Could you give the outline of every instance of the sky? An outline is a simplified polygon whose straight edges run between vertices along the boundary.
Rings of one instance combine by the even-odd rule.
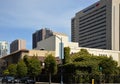
[[[26,45],[27,49],[32,49],[32,32],[33,34],[36,30],[40,30],[42,28],[48,28],[52,30],[52,31],[64,33],[67,34],[71,39],[71,18],[72,18],[76,15],[74,14],[94,3],[98,1],[99,0],[0,0],[0,40],[2,41],[6,41],[10,44],[13,41],[17,39],[22,39],[26,40]]]

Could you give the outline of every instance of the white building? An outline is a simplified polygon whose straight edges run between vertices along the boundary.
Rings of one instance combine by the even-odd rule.
[[[79,52],[81,48],[82,49],[87,49],[90,54],[93,54],[98,56],[105,55],[109,57],[110,56],[112,56],[113,59],[118,62],[119,67],[120,65],[120,51],[108,50],[100,49],[90,48],[80,47],[79,48],[78,43],[74,42],[69,42],[68,40],[68,36],[63,34],[57,34],[57,32],[55,36],[52,36],[46,39],[39,42],[38,42],[36,50],[37,49],[41,49],[39,50],[43,49],[53,51],[55,51],[55,55],[56,57],[61,56],[60,53],[61,53],[60,50],[60,45],[59,45],[61,42],[61,37],[62,39],[62,40],[64,47],[70,47],[71,51],[70,50],[71,55],[73,53]]]
[[[5,41],[0,41],[0,57],[7,55],[8,51],[8,43]]]
[[[52,36],[48,38],[37,43],[37,48],[35,48],[40,50],[43,49],[48,50],[55,51],[55,55],[56,57],[60,56],[61,52],[60,54],[61,45],[60,44],[62,39],[62,42],[64,46],[65,47],[69,47],[67,46],[71,47],[69,48],[78,47],[78,43],[74,42],[69,42],[68,36],[64,34],[58,33],[54,33],[54,36]]]

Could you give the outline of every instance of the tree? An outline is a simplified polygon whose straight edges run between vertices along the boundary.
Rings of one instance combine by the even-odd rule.
[[[64,64],[69,63],[71,62],[70,53],[70,48],[69,47],[65,47],[64,50]]]
[[[17,65],[17,73],[19,77],[23,77],[27,75],[27,67],[23,60],[20,60]]]
[[[3,71],[3,75],[9,75],[9,70],[7,69]]]
[[[23,58],[23,60],[27,67],[28,67],[29,61],[28,55],[25,55]]]
[[[49,74],[49,84],[51,84],[51,74],[56,74],[57,72],[57,64],[56,59],[53,55],[52,57],[52,54],[49,54],[45,59],[45,69],[48,74]]]
[[[28,65],[28,74],[33,77],[34,77],[35,80],[35,77],[39,75],[41,72],[42,71],[41,64],[37,57],[33,56],[30,60],[29,58]]]
[[[115,74],[118,75],[120,71],[120,67],[119,69],[117,62],[112,59],[112,57],[102,56],[96,56],[92,54],[90,54],[87,50],[83,49],[82,49],[77,53],[75,53],[71,55],[72,62],[70,63],[64,64],[64,67],[63,65],[65,72],[66,73],[70,73],[68,74],[74,75],[75,78],[71,78],[71,80],[74,79],[78,80],[79,83],[79,79],[80,81],[82,80],[80,79],[79,78],[79,77],[81,73],[85,73],[87,77],[85,77],[85,74],[82,78],[83,78],[82,81],[82,82],[87,81],[85,82],[89,82],[92,80],[90,79],[95,79],[96,84],[97,83],[101,82],[100,79],[102,77],[104,77],[105,80],[104,81],[108,82],[119,81],[112,78],[112,76],[113,78]],[[90,76],[88,79],[89,74]]]
[[[113,82],[113,79],[111,77],[115,74],[117,73],[117,68],[118,70],[117,66],[118,66],[117,62],[112,59],[112,57],[107,58],[109,57],[107,57],[103,59],[99,64],[99,65],[102,69],[102,74],[106,75],[105,76],[106,83],[107,82]]]
[[[106,58],[102,60],[99,64],[100,67],[102,67],[102,72],[106,74],[106,75],[109,74],[114,74],[117,67],[117,62],[112,59],[112,57],[107,58],[109,57],[106,57]]]
[[[10,75],[15,76],[17,75],[17,65],[15,64],[10,64],[8,67],[9,73]]]

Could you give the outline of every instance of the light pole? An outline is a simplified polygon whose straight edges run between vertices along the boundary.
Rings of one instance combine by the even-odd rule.
[[[60,84],[63,84],[63,73],[62,68],[63,60],[62,62],[63,52],[63,46],[62,37],[60,37],[56,35],[54,36],[57,37],[60,41],[60,49],[61,53],[60,51],[61,55],[60,53],[61,57],[61,79]]]

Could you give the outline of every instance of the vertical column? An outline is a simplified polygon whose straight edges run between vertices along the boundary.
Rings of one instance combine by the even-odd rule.
[[[112,9],[112,50],[116,49],[115,48],[115,6],[113,6]]]
[[[120,2],[119,4],[119,52],[120,50]]]

